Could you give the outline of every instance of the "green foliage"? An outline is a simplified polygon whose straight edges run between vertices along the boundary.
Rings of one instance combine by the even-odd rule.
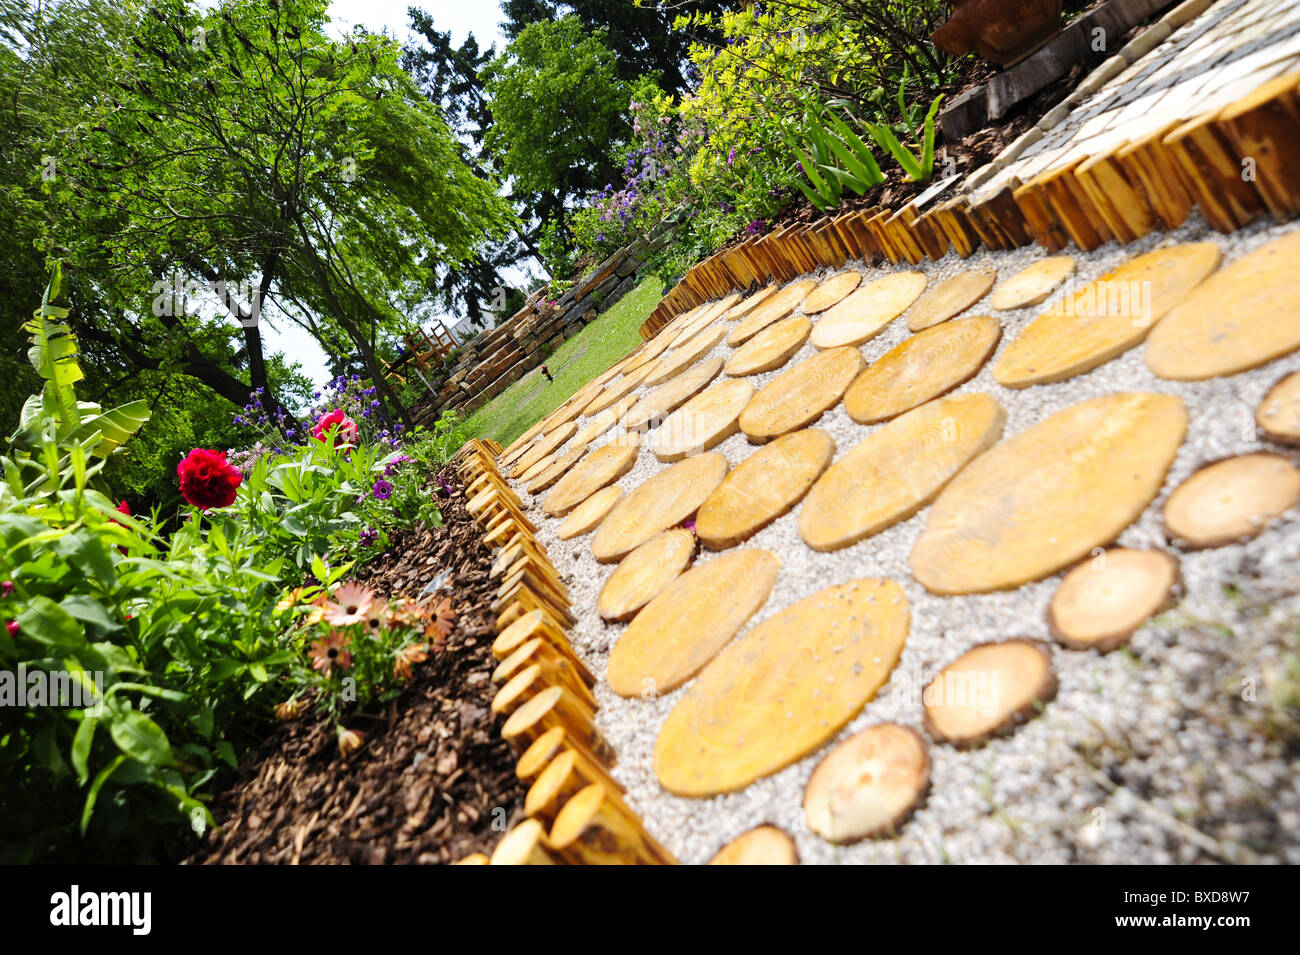
[[[922,141],[920,154],[915,154],[902,145],[889,126],[882,124],[867,124],[868,131],[872,138],[895,158],[911,180],[915,182],[928,182],[933,176],[935,140],[935,120],[939,106],[943,98],[942,94],[934,99],[922,122]]]

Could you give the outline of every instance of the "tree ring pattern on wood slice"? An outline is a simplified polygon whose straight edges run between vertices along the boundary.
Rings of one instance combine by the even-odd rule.
[[[626,395],[614,405],[598,413],[582,426],[572,439],[573,445],[587,445],[594,441],[615,425],[639,400],[636,395]]]
[[[828,433],[817,429],[806,429],[782,436],[751,455],[730,472],[700,508],[696,520],[696,531],[701,542],[714,551],[737,545],[787,512],[799,502],[830,463],[835,451],[835,443]]]
[[[805,788],[803,806],[808,827],[828,842],[846,844],[869,838],[894,834],[925,796],[929,783],[929,758],[924,741],[915,730],[898,724],[886,723],[869,727],[838,744],[815,767]]]
[[[624,418],[624,426],[630,431],[644,432],[658,425],[666,415],[702,390],[715,379],[723,366],[723,359],[716,356],[681,373],[676,377],[642,396],[639,401]]]
[[[927,291],[912,306],[908,315],[908,328],[913,331],[920,331],[942,323],[971,307],[987,294],[996,280],[997,269],[990,267],[960,272]]]
[[[781,286],[777,283],[772,283],[755,292],[735,305],[724,314],[723,318],[729,322],[734,322],[740,320],[780,291]]]
[[[863,274],[855,270],[848,270],[828,278],[820,283],[800,304],[799,308],[806,315],[814,315],[833,307],[860,286]]]
[[[986,316],[972,316],[941,324],[906,339],[864,370],[850,386],[844,397],[845,410],[853,420],[865,424],[883,421],[942,395],[971,379],[993,353],[1001,336],[1000,325],[996,319]]]
[[[908,309],[924,290],[927,280],[924,273],[905,271],[892,274],[860,287],[845,299],[821,315],[812,332],[811,341],[818,348],[825,349],[848,345],[861,345],[878,334],[892,321]]]
[[[733,347],[739,346],[772,323],[788,316],[818,284],[815,279],[802,279],[784,287],[781,291],[756,308],[732,327],[727,337],[727,344]]]
[[[570,421],[557,428],[532,445],[528,451],[517,460],[511,473],[512,478],[518,479],[534,465],[563,445],[577,430],[576,422]]]
[[[556,482],[575,464],[586,454],[587,449],[585,444],[576,444],[562,452],[558,452],[549,459],[544,459],[548,465],[541,471],[527,484],[525,489],[528,494],[533,495],[549,488]]]
[[[601,489],[590,496],[570,512],[556,531],[558,539],[567,540],[584,535],[595,529],[608,513],[611,508],[623,497],[625,493],[621,487],[615,484]]]
[[[795,842],[786,832],[771,824],[763,824],[749,830],[727,843],[709,860],[708,865],[795,865],[800,863]]]
[[[1111,548],[1089,557],[1067,573],[1050,601],[1047,616],[1049,630],[1057,641],[1070,649],[1109,652],[1128,643],[1134,633],[1146,620],[1168,607],[1173,601],[1179,582],[1178,561],[1164,551]]]
[[[568,513],[597,491],[616,481],[630,470],[635,463],[639,450],[637,435],[633,433],[599,448],[589,454],[587,458],[557,482],[542,503],[542,511],[549,516],[560,516]]]
[[[647,365],[608,384],[583,410],[583,415],[593,415],[616,403],[637,389],[651,377],[661,365],[660,361]]]
[[[1268,441],[1288,445],[1300,445],[1300,372],[1293,372],[1275,384],[1264,397],[1257,410],[1255,418],[1258,429]]]
[[[1014,638],[1002,642],[982,644],[971,649],[946,666],[923,691],[925,729],[932,738],[962,748],[978,747],[995,736],[1008,732],[1031,717],[1055,697],[1057,686],[1048,645],[1040,640]]]
[[[861,353],[854,347],[842,347],[821,352],[791,367],[754,394],[740,414],[739,425],[751,441],[760,443],[811,424],[837,403],[865,365]]]
[[[782,366],[799,351],[810,335],[812,327],[811,320],[801,315],[795,315],[774,323],[741,346],[727,359],[724,369],[727,375],[734,377],[743,377],[773,370]]]
[[[1216,461],[1201,468],[1180,484],[1165,502],[1163,514],[1166,531],[1182,546],[1192,549],[1216,547],[1256,537],[1274,519],[1300,502],[1300,469],[1286,456],[1271,452],[1255,452]]]
[[[1072,257],[1061,255],[1041,259],[1024,268],[1002,284],[994,292],[989,307],[999,311],[1006,311],[1039,304],[1047,299],[1058,286],[1074,273],[1077,264]]]
[[[664,355],[643,382],[646,386],[651,387],[663,384],[705,356],[721,343],[726,333],[726,324],[719,323],[716,327],[705,329],[679,348]]]
[[[601,524],[592,543],[592,552],[598,562],[606,563],[619,560],[633,549],[661,531],[674,526],[691,517],[723,479],[729,467],[726,457],[716,451],[687,458],[655,474],[616,504]]]
[[[972,459],[994,445],[1001,436],[1006,416],[1000,404],[988,394],[976,393],[935,400],[905,414],[872,433],[826,471],[809,492],[799,514],[799,533],[812,549],[825,552],[849,546],[912,516],[935,497]]]
[[[909,627],[909,604],[900,585],[885,579],[857,579],[816,593],[770,617],[724,649],[689,686],[664,723],[654,747],[654,771],[664,789],[681,796],[706,797],[739,790],[815,751],[853,719],[889,677],[902,651]]]
[[[682,328],[673,340],[672,347],[677,347],[685,343],[691,338],[720,319],[723,312],[729,310],[739,298],[739,293],[734,293],[713,303],[698,316]]]
[[[695,537],[689,530],[679,528],[664,531],[639,546],[624,558],[603,585],[597,600],[597,612],[604,620],[626,621],[662,591],[688,567],[694,556],[696,546]]]
[[[681,406],[663,421],[654,436],[654,454],[660,461],[671,462],[710,449],[736,432],[742,411],[754,395],[753,385],[744,379],[732,379],[719,383],[697,395]]]
[[[1069,566],[1111,540],[1136,519],[1158,493],[1187,430],[1187,412],[1179,397],[1148,393],[1119,393],[1085,401],[1063,410],[985,452],[966,467],[939,495],[911,552],[910,563],[915,578],[931,592],[941,594],[978,593],[1014,587]]]

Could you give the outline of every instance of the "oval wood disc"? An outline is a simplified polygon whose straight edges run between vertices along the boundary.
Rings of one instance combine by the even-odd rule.
[[[818,284],[815,279],[802,279],[784,287],[781,291],[757,307],[732,327],[727,339],[727,344],[735,348],[772,323],[789,315]]]
[[[959,314],[972,306],[986,295],[996,280],[997,272],[995,268],[988,267],[960,272],[931,289],[918,299],[908,313],[908,328],[913,331],[920,331],[941,323]]]
[[[795,315],[774,323],[754,336],[734,352],[728,359],[724,367],[726,374],[733,377],[742,377],[773,370],[782,366],[801,348],[811,333],[812,322],[802,315]]]
[[[972,378],[996,348],[1002,332],[998,320],[987,316],[972,316],[944,323],[906,339],[871,365],[851,384],[844,397],[845,410],[857,422],[867,424],[885,420],[942,395]]]
[[[811,337],[812,343],[819,348],[831,348],[846,345],[859,345],[876,336],[885,326],[909,308],[926,287],[926,276],[919,272],[905,271],[891,274],[859,288],[838,304],[823,314],[814,327]]]
[[[644,432],[658,425],[665,416],[711,383],[723,367],[723,359],[716,356],[686,370],[673,379],[643,395],[635,407],[625,416],[624,425],[629,431]]]
[[[1269,242],[1232,263],[1194,289],[1157,326],[1147,344],[1145,362],[1157,376],[1168,379],[1195,380],[1244,372],[1300,348],[1300,281],[1300,229]]]
[[[662,532],[635,549],[622,560],[601,589],[597,602],[597,611],[603,619],[620,621],[627,620],[668,586],[685,570],[693,558],[695,550],[695,536],[688,530],[678,528]]]
[[[1100,366],[1140,343],[1174,305],[1217,268],[1222,255],[1214,241],[1173,246],[1134,257],[1053,306],[1024,328],[1002,353],[993,367],[996,381],[1008,387],[1022,387],[1065,380]]]
[[[1038,304],[1047,299],[1056,288],[1075,271],[1076,263],[1071,256],[1062,255],[1040,259],[1018,272],[995,290],[989,306],[998,311],[1011,310]]]
[[[963,748],[977,746],[1027,720],[1055,696],[1058,685],[1051,666],[1050,650],[1042,641],[1017,638],[997,643],[982,644],[970,650],[945,667],[925,689],[923,695],[925,729],[932,738]]]
[[[654,454],[661,461],[676,461],[713,447],[736,432],[742,412],[754,394],[753,384],[741,378],[722,382],[702,392],[681,406],[663,421],[655,433]]]
[[[660,331],[657,336],[666,338],[670,342],[683,327],[701,314],[709,307],[709,303],[705,302],[695,306],[677,315],[666,325]]]
[[[604,387],[583,410],[583,415],[594,415],[619,401],[633,392],[655,374],[663,360],[649,364],[633,372],[624,375]]]
[[[915,730],[898,724],[887,723],[872,726],[840,743],[816,765],[805,788],[803,806],[808,827],[827,841],[838,844],[846,844],[873,837],[895,834],[924,796],[929,784],[929,759],[924,741]]]
[[[547,467],[537,474],[526,486],[526,493],[533,495],[549,488],[554,484],[575,464],[581,459],[586,452],[586,444],[579,444],[570,447],[562,453],[558,452],[549,459],[545,459],[549,462]]]
[[[542,503],[542,511],[549,516],[565,515],[597,491],[616,481],[634,467],[639,450],[639,437],[631,432],[620,440],[605,445],[593,451],[577,466],[557,482]]]
[[[710,452],[688,458],[654,475],[616,504],[601,524],[592,543],[593,554],[598,561],[605,563],[619,560],[633,549],[663,530],[677,525],[691,516],[724,478],[729,466],[726,458],[720,453]]]
[[[624,495],[624,491],[618,484],[605,487],[590,496],[579,505],[566,517],[557,530],[557,536],[561,541],[584,535],[595,529],[613,507]]]
[[[577,430],[576,422],[570,421],[550,432],[532,445],[529,450],[516,461],[510,475],[513,478],[518,479],[534,465],[563,445]]]
[[[626,366],[625,373],[629,374],[643,367],[661,356],[669,347],[674,336],[665,334],[666,328],[647,343],[645,347],[639,355]]]
[[[782,830],[768,823],[749,830],[726,844],[709,860],[708,865],[795,865],[799,863],[797,849],[792,838]]]
[[[640,399],[635,395],[626,395],[614,405],[599,412],[586,422],[582,426],[572,439],[574,445],[585,446],[598,438],[616,424]]]
[[[1071,649],[1108,652],[1126,644],[1141,624],[1171,604],[1179,578],[1178,561],[1164,551],[1112,548],[1082,562],[1066,575],[1050,602],[1047,616],[1049,629],[1058,642]]]
[[[542,419],[528,429],[503,450],[498,462],[503,467],[509,464],[518,457],[532,440],[542,433],[546,420]]]
[[[885,579],[860,579],[822,590],[772,616],[724,649],[687,689],[663,725],[654,749],[654,771],[664,789],[682,796],[705,797],[742,789],[757,779],[777,771],[816,750],[852,720],[888,678],[902,650],[909,628],[909,605],[900,585]]]
[[[990,395],[975,393],[936,400],[913,410],[873,432],[837,462],[812,486],[799,514],[800,535],[812,549],[825,552],[846,547],[910,517],[937,496],[942,489],[972,459],[998,442],[1005,422],[1005,410]]]
[[[699,672],[765,602],[779,573],[780,559],[768,551],[750,548],[737,550],[697,565],[676,579],[637,614],[615,646],[609,658],[606,676],[612,691],[624,697],[655,696],[675,690]]]
[[[1187,411],[1178,397],[1146,393],[1117,393],[1073,405],[992,448],[967,466],[940,494],[911,553],[910,564],[915,578],[933,593],[952,594],[994,591],[1039,579],[1079,560],[1096,547],[1110,542],[1141,513],[1159,491],[1187,429]]]
[[[835,443],[826,432],[816,429],[806,429],[782,436],[751,455],[727,475],[719,486],[700,508],[696,520],[696,532],[701,542],[712,550],[722,550],[740,543],[788,511],[800,500],[829,464],[835,452]]]
[[[562,448],[536,462],[519,476],[516,480],[529,486],[543,473],[550,469],[555,462],[561,459],[569,452]]]
[[[722,299],[713,302],[695,318],[684,326],[674,339],[672,347],[678,347],[719,319],[723,313],[730,309],[740,298],[739,293],[734,293]]]
[[[1221,546],[1257,536],[1269,522],[1294,506],[1300,499],[1300,470],[1285,456],[1269,452],[1257,452],[1216,461],[1198,470],[1175,489],[1164,505],[1164,521],[1168,533],[1186,547],[1198,549]]]
[[[652,374],[645,378],[644,384],[652,387],[665,383],[705,356],[721,343],[726,334],[726,324],[718,323],[716,327],[707,328],[694,337],[684,345],[664,355],[655,366]]]
[[[760,289],[738,303],[726,312],[723,317],[729,322],[737,321],[750,313],[755,308],[767,301],[780,290],[781,286],[774,282]]]
[[[538,820],[530,818],[522,821],[503,836],[494,851],[489,861],[489,865],[524,865],[537,858],[546,854],[546,834],[542,825]]]
[[[822,281],[800,304],[800,310],[806,315],[814,315],[824,311],[837,304],[860,285],[863,278],[863,274],[855,270],[848,270]]]
[[[761,443],[775,437],[804,427],[816,421],[827,410],[836,404],[865,364],[860,352],[851,346],[821,352],[791,367],[758,391],[740,413],[739,425],[752,442]]]
[[[1300,445],[1300,372],[1293,372],[1274,385],[1265,396],[1258,407],[1255,418],[1257,426],[1267,440],[1285,445]]]

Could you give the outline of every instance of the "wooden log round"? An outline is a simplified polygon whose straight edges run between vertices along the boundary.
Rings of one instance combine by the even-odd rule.
[[[766,302],[782,288],[778,283],[772,283],[755,292],[729,309],[722,317],[729,322],[735,322],[749,314],[757,307]]]
[[[560,808],[582,789],[593,784],[601,785],[615,805],[628,814],[632,814],[622,797],[621,791],[603,770],[598,769],[573,749],[565,748],[552,759],[529,788],[525,796],[524,811],[528,817],[537,819],[548,825],[553,823]]]
[[[666,333],[668,329],[665,329],[648,342],[642,352],[632,361],[627,364],[625,371],[629,374],[641,368],[659,358],[670,346],[674,336]]]
[[[636,390],[654,376],[665,359],[660,360],[642,367],[633,372],[623,375],[607,385],[583,408],[582,415],[594,415],[619,401]]]
[[[729,473],[718,487],[700,507],[696,520],[696,532],[701,542],[712,550],[722,550],[739,544],[787,512],[798,503],[829,465],[835,451],[835,442],[826,432],[816,429],[805,429],[785,435],[758,450]]]
[[[895,835],[925,796],[929,783],[930,765],[925,743],[915,730],[898,724],[886,723],[872,726],[850,737],[831,750],[815,767],[805,788],[803,806],[808,827],[830,843],[843,844],[886,835]]]
[[[1180,484],[1165,502],[1163,513],[1166,532],[1182,546],[1191,549],[1217,547],[1255,537],[1274,519],[1296,505],[1300,498],[1300,469],[1286,456],[1270,452],[1257,452],[1218,460],[1201,468]]]
[[[522,704],[553,684],[548,684],[542,674],[542,667],[536,663],[522,669],[502,686],[495,696],[490,706],[493,717],[509,715]]]
[[[597,865],[620,864],[647,865],[673,865],[677,861],[646,831],[638,818],[618,805],[604,786],[593,783],[569,799],[560,810],[551,829],[550,841],[555,850],[571,864]]]
[[[489,857],[481,853],[473,853],[452,864],[455,865],[485,865],[489,864]]]
[[[803,279],[785,286],[782,290],[754,309],[731,328],[726,340],[728,345],[734,347],[739,346],[772,323],[785,317],[795,310],[818,283],[813,279]]]
[[[774,323],[754,336],[741,346],[727,359],[724,370],[728,376],[743,377],[776,369],[785,364],[806,342],[812,330],[812,322],[803,315],[795,315]]]
[[[586,446],[606,433],[609,429],[614,427],[639,400],[638,395],[632,394],[623,397],[612,406],[601,411],[584,423],[571,440],[573,446]]]
[[[577,425],[573,421],[569,421],[551,432],[535,443],[516,462],[511,472],[511,477],[517,479],[541,460],[562,446],[577,431]]]
[[[721,343],[726,334],[726,324],[719,323],[714,327],[706,328],[680,347],[667,353],[656,363],[651,374],[645,378],[644,383],[647,387],[658,386],[670,380],[704,357]]]
[[[596,528],[612,508],[625,495],[620,485],[614,484],[597,491],[572,510],[557,529],[556,534],[558,539],[567,540],[587,534]]]
[[[823,351],[791,367],[755,393],[739,414],[739,427],[753,443],[761,443],[786,433],[806,427],[819,419],[823,413],[835,405],[865,366],[861,353],[855,347],[841,347]]]
[[[1255,417],[1258,430],[1268,441],[1286,445],[1300,445],[1300,372],[1293,372],[1276,383],[1267,393],[1257,409]]]
[[[563,729],[575,749],[595,762],[612,766],[615,760],[613,750],[594,725],[594,714],[588,706],[562,688],[553,686],[543,690],[523,703],[512,712],[502,727],[502,736],[518,752],[522,753],[542,734],[558,725]]]
[[[1038,260],[1020,271],[1000,285],[994,292],[989,307],[999,311],[1011,310],[1039,304],[1048,298],[1058,286],[1074,273],[1076,266],[1075,260],[1066,254]]]
[[[676,461],[712,448],[737,432],[742,411],[754,396],[754,387],[749,381],[735,379],[722,382],[709,388],[683,404],[664,420],[656,431],[653,441],[653,452],[660,461],[669,462]]]
[[[586,454],[587,448],[585,444],[571,444],[543,461],[547,464],[530,479],[526,473],[520,480],[527,481],[525,489],[528,494],[534,495],[551,487]]]
[[[799,531],[805,542],[816,551],[830,551],[849,546],[906,519],[928,504],[971,460],[994,445],[1000,437],[1005,423],[1005,411],[995,399],[981,392],[938,399],[906,413],[872,433],[827,470],[808,493],[799,515]]]
[[[1063,410],[989,450],[966,467],[940,494],[909,557],[913,574],[929,591],[940,594],[978,593],[1013,587],[1048,575],[1083,558],[1095,547],[1108,543],[1137,518],[1158,492],[1187,430],[1187,411],[1178,397],[1146,393],[1119,393],[1085,401]]]
[[[633,468],[639,452],[639,436],[634,432],[630,432],[617,440],[595,450],[556,483],[542,503],[542,511],[549,516],[561,516],[567,514],[597,491],[615,482]]]
[[[573,649],[556,618],[545,611],[538,610],[523,614],[503,629],[491,647],[493,657],[503,661],[534,637],[540,637],[548,642],[558,653],[562,654],[588,687],[595,686],[595,679]]]
[[[907,310],[926,288],[926,278],[923,273],[903,271],[891,274],[861,287],[822,315],[815,325],[810,338],[814,346],[825,349],[848,345],[861,345],[878,334],[894,319]]]
[[[643,433],[659,425],[667,415],[709,385],[717,376],[723,366],[723,358],[715,357],[695,365],[679,374],[668,382],[644,394],[624,418],[624,427],[631,431]]]
[[[535,819],[526,819],[505,834],[498,844],[490,859],[490,865],[553,865],[558,864],[548,848],[548,841],[544,827]]]
[[[844,397],[845,411],[857,422],[867,424],[883,421],[943,395],[972,378],[993,353],[1002,334],[997,319],[986,316],[972,316],[944,323],[906,339],[868,367],[851,384]]]
[[[563,727],[555,726],[538,736],[524,751],[516,763],[516,776],[520,782],[526,786],[530,786],[553,759],[566,748],[567,737]]]
[[[926,731],[935,740],[949,743],[958,748],[969,748],[981,745],[996,736],[1008,732],[1040,711],[1056,695],[1057,681],[1052,669],[1050,650],[1042,640],[1014,638],[1003,642],[982,644],[968,651],[946,666],[923,690],[924,722]]]
[[[887,679],[899,657],[908,632],[910,608],[901,587],[885,579],[860,579],[822,590],[772,616],[722,651],[687,689],[662,726],[654,751],[655,774],[664,788],[680,796],[705,797],[738,790],[814,752],[853,719]]]
[[[764,824],[748,830],[726,844],[709,860],[708,865],[799,865],[799,856],[793,839],[784,831],[770,824]]]
[[[602,587],[597,600],[597,612],[604,620],[628,621],[646,604],[672,583],[690,565],[695,553],[695,537],[689,530],[677,528],[662,532],[639,546],[624,558]]]
[[[803,299],[798,308],[806,315],[816,315],[834,306],[859,287],[863,279],[862,273],[855,270],[847,270],[824,280]]]
[[[1112,548],[1088,558],[1066,574],[1050,602],[1047,614],[1048,629],[1057,641],[1068,648],[1078,650],[1095,649],[1104,654],[1126,644],[1142,623],[1172,604],[1179,582],[1178,560],[1164,551]]]
[[[677,525],[692,516],[723,479],[729,467],[726,457],[714,451],[683,460],[654,475],[616,504],[598,528],[592,543],[592,552],[598,561],[606,563],[620,560],[633,549],[663,530]]]
[[[739,293],[734,293],[713,303],[690,322],[685,325],[675,336],[671,347],[679,347],[720,319],[722,314],[735,304],[739,299]]]
[[[987,294],[996,280],[997,270],[991,266],[960,272],[925,292],[911,307],[908,313],[908,328],[913,331],[920,331],[942,323],[971,307]]]
[[[505,684],[528,668],[534,665],[540,667],[540,679],[543,684],[564,687],[595,710],[596,702],[588,686],[567,657],[551,643],[540,637],[534,637],[522,645],[513,653],[498,664],[491,677],[493,683]]]

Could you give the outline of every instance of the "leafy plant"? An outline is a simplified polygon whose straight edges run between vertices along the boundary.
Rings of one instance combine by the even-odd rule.
[[[808,179],[808,183],[796,181],[796,185],[813,204],[824,211],[838,207],[844,187],[860,195],[883,181],[883,175],[869,147],[834,113],[811,101],[806,132],[812,151],[811,155],[792,142],[792,147],[798,156],[800,165]]]
[[[922,123],[922,142],[920,155],[916,155],[901,143],[890,127],[882,123],[866,123],[868,134],[883,148],[893,155],[910,179],[915,182],[927,182],[932,178],[934,165],[935,137],[935,119],[940,104],[943,98],[942,94],[934,99]]]

